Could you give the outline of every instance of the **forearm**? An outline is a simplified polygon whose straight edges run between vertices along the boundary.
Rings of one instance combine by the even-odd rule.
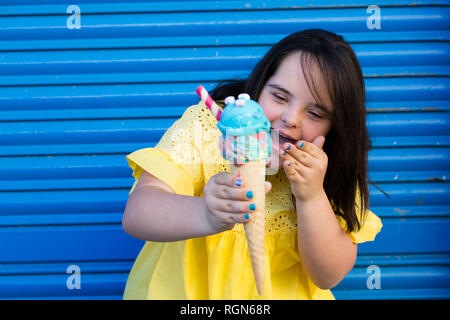
[[[204,199],[200,197],[184,196],[170,193],[155,187],[144,187],[133,192],[130,196],[124,213],[123,222],[124,230],[131,235],[142,240],[151,241],[157,241],[161,242],[182,240],[209,235],[215,233],[210,226],[207,220],[206,207]]]
[[[345,233],[337,221],[337,220],[325,192],[317,196],[317,198],[301,202],[296,200],[298,227],[298,245],[302,263],[308,275],[314,283],[323,289],[330,289],[339,283],[342,279],[352,268],[356,259],[356,246]]]

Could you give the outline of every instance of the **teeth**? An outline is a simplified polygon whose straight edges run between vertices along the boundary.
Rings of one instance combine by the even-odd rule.
[[[287,137],[281,134],[280,135],[280,136],[287,140],[292,141],[294,141],[294,139]]]
[[[293,142],[296,140],[285,136],[278,131],[279,130],[274,130],[272,127],[271,130],[273,132],[277,132],[278,134],[281,138],[281,139],[286,140],[289,142]]]

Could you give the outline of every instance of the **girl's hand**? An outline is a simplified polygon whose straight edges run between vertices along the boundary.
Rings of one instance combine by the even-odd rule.
[[[255,205],[252,201],[253,196],[253,192],[245,187],[245,181],[224,171],[213,176],[204,187],[204,197],[207,209],[207,218],[210,225],[217,233],[232,229],[236,223],[243,223],[247,222],[251,219],[251,215]],[[270,191],[271,185],[267,181],[265,190],[266,194]]]
[[[288,143],[282,146],[285,151],[281,156],[284,159],[283,164],[284,169],[289,180],[290,180],[292,192],[297,200],[306,201],[314,198],[324,192],[323,185],[325,174],[327,169],[328,161],[327,155],[322,149],[325,139],[323,136],[319,136],[311,143],[303,141],[298,141],[295,145]]]

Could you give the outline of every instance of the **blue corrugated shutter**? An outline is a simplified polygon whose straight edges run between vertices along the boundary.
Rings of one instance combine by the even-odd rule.
[[[367,9],[377,1],[341,0],[315,1],[313,6],[301,1],[167,1],[161,2],[75,1],[81,13],[79,29],[74,28],[67,1],[49,0],[0,1],[0,298],[121,298],[128,273],[143,243],[125,234],[120,224],[128,192],[133,180],[124,156],[134,150],[154,145],[165,131],[188,106],[198,102],[194,90],[201,83],[209,90],[221,79],[244,77],[271,45],[289,33],[308,28],[323,28],[343,35],[356,51],[364,72],[367,90],[368,128],[374,145],[369,157],[370,176],[390,197],[371,187],[371,209],[383,219],[384,227],[374,243],[360,244],[356,266],[333,291],[337,298],[450,298],[450,188],[448,183],[450,150],[450,61],[449,6],[447,1],[380,1],[380,29],[369,29],[367,20],[376,12]],[[67,289],[74,274],[69,265],[79,266],[81,288]],[[378,270],[381,276],[379,284],[374,280]]]

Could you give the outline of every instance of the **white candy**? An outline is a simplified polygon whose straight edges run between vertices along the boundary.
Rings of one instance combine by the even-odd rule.
[[[227,97],[226,97],[224,101],[226,103],[224,104],[229,104],[234,103],[235,99],[233,96],[229,96]]]
[[[245,106],[245,100],[241,99],[237,99],[239,100],[236,100],[236,106]]]
[[[240,95],[239,93],[238,99],[250,100],[250,96],[246,93],[241,93]]]

